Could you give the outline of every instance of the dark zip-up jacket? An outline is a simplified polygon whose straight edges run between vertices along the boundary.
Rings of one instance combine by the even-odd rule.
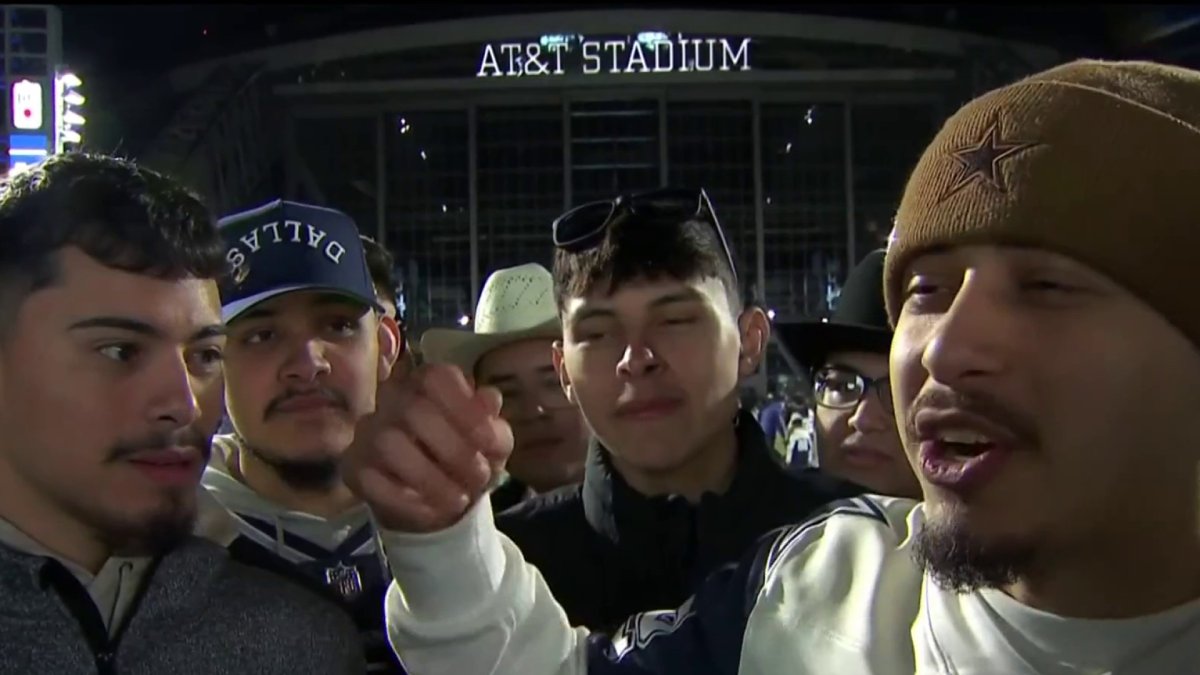
[[[595,442],[590,449],[583,484],[536,497],[497,517],[497,528],[515,542],[528,562],[537,567],[572,623],[603,632],[611,631],[637,612],[681,605],[714,570],[741,558],[765,534],[783,525],[803,521],[815,510],[835,500],[861,494],[862,488],[813,471],[791,474],[774,460],[760,425],[744,411],[737,418],[738,459],[733,483],[724,494],[707,493],[695,505],[680,496],[646,497],[629,486],[608,460],[608,451]]]
[[[86,589],[63,564],[49,557],[30,555],[0,544],[0,675],[244,675],[362,675],[366,666],[354,624],[342,609],[318,594],[282,578],[234,562],[223,548],[199,538],[191,538],[154,562],[145,575],[132,610],[111,636]]]

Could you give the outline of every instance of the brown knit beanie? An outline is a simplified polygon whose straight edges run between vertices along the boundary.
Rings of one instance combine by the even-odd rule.
[[[890,319],[894,325],[901,306],[902,275],[913,256],[936,246],[987,243],[1031,246],[1064,254],[1114,279],[1153,307],[1200,345],[1200,263],[1196,262],[1200,245],[1200,72],[1145,62],[1076,61],[987,93],[966,105],[946,122],[916,165],[902,199],[885,263],[885,292]]]

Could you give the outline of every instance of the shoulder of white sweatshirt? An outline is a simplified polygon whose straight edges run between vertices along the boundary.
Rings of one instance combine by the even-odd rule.
[[[1156,616],[1122,621],[1080,621],[1041,614],[995,592],[955,594],[930,583],[911,557],[911,537],[923,525],[923,507],[914,501],[872,496],[837,502],[804,523],[772,533],[738,563],[713,574],[682,608],[634,616],[611,637],[571,627],[537,570],[525,562],[514,544],[495,530],[488,500],[482,500],[453,528],[431,535],[380,534],[394,579],[386,599],[389,638],[411,674],[484,673],[495,675],[824,675],[962,675],[992,673],[1023,675],[1200,673],[1200,600]]]

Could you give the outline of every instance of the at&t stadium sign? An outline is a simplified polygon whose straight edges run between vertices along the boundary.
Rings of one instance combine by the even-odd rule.
[[[570,73],[580,73],[584,75],[609,74],[676,73],[725,71],[746,71],[751,69],[750,38],[693,38],[678,34],[673,38],[662,32],[648,32],[619,39],[591,39],[576,35],[546,35],[536,42],[509,42],[484,44],[476,77],[512,77],[561,76]]]

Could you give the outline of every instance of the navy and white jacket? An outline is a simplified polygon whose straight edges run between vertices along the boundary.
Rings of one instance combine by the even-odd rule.
[[[1022,605],[997,590],[958,594],[935,585],[912,560],[909,542],[924,524],[924,506],[911,500],[866,496],[837,503],[803,524],[775,532],[741,562],[715,573],[678,609],[634,616],[612,637],[572,628],[536,569],[524,562],[517,547],[496,532],[486,499],[453,528],[431,535],[382,534],[394,580],[385,603],[389,636],[412,675],[471,673],[508,675],[1065,675],[1085,672],[1137,675],[1200,673],[1200,599],[1158,615],[1118,621],[1090,621],[1057,617]]]

